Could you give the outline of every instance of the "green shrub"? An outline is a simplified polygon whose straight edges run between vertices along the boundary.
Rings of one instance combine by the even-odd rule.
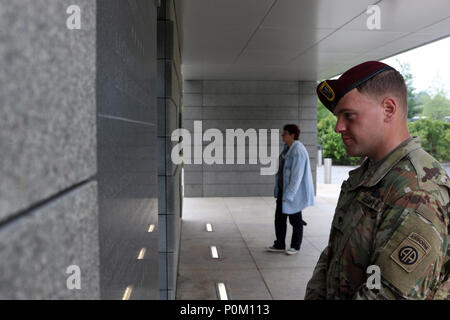
[[[423,148],[434,157],[441,162],[450,160],[450,123],[440,120],[422,119],[414,122],[408,123],[409,131],[412,136],[419,136],[421,140]]]
[[[333,164],[349,165],[353,165],[357,164],[360,159],[359,157],[349,157],[346,152],[345,147],[342,141],[340,134],[335,133],[334,130],[337,120],[335,116],[330,113],[326,117],[322,118],[318,123],[318,143],[322,146],[323,154],[323,158],[333,158]]]

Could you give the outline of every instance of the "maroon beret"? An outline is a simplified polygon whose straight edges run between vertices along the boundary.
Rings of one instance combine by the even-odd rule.
[[[340,99],[347,93],[380,73],[389,70],[395,70],[395,69],[384,63],[376,61],[368,61],[353,67],[345,72],[336,80],[327,80],[323,81],[318,85],[316,90],[319,98],[326,108],[333,112]]]

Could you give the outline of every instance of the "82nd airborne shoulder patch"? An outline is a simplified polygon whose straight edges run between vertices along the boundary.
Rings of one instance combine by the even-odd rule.
[[[430,251],[431,247],[424,237],[416,233],[412,232],[405,240],[403,240],[390,256],[399,266],[409,273],[413,271],[422,260]]]

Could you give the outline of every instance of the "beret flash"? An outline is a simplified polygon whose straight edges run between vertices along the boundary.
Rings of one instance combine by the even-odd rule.
[[[323,81],[317,86],[316,91],[319,98],[325,107],[333,113],[335,108],[339,101],[346,93],[362,84],[384,71],[391,70],[395,70],[395,69],[384,63],[376,61],[368,61],[353,67],[345,72],[337,80],[327,80]]]

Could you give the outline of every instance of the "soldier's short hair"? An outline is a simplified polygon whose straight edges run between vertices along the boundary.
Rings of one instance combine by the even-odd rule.
[[[294,134],[294,140],[298,140],[300,135],[300,128],[295,124],[286,124],[285,126],[284,124],[283,130],[290,132],[288,133],[290,134]]]
[[[396,95],[400,100],[400,107],[401,107],[405,117],[406,117],[408,112],[407,89],[403,76],[396,70],[390,69],[391,70],[384,71],[380,73],[371,79],[356,87],[359,92],[365,94],[369,95],[377,99],[389,93]]]

